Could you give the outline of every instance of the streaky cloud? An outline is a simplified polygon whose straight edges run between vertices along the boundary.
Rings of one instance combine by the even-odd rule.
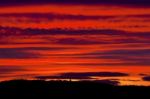
[[[60,47],[21,47],[19,48],[0,48],[0,58],[7,59],[14,59],[19,58],[20,59],[35,58],[40,58],[41,56],[41,54],[35,52],[38,51],[47,51],[45,50],[50,51],[54,50],[53,51],[59,50],[63,50],[68,48]]]
[[[0,5],[2,6],[13,5],[19,5],[23,4],[21,5],[30,4],[45,4],[49,3],[62,4],[84,4],[88,5],[95,4],[110,4],[125,5],[133,5],[131,6],[135,5],[138,6],[136,5],[141,6],[139,5],[144,6],[148,6],[150,5],[150,1],[148,0],[122,0],[124,1],[120,0],[56,0],[58,1],[54,0],[41,0],[43,1],[39,0],[21,0],[23,1],[17,0],[6,0],[4,1],[0,1]]]
[[[64,39],[60,39],[56,42],[54,43],[59,44],[63,44],[76,45],[90,45],[95,44],[106,43],[104,42],[94,41],[81,39],[73,38],[62,38]]]
[[[29,52],[25,52],[27,51],[24,49],[20,49],[22,50],[15,48],[0,48],[0,59],[18,59],[16,58],[20,59],[31,58],[38,58],[41,56],[38,54],[33,53]]]
[[[149,57],[150,49],[128,49],[124,50],[120,49],[122,50],[115,50],[105,51],[101,51],[93,52],[85,54],[81,54],[77,55],[77,54],[74,56],[79,56],[79,58],[95,59],[112,59],[121,60],[125,63],[118,63],[121,65],[128,65],[126,64],[130,65],[128,64],[133,65],[145,65],[149,66],[150,64],[149,59],[150,59]],[[110,64],[105,63],[108,65]],[[116,65],[118,64],[117,62]],[[112,64],[113,66],[113,63]]]
[[[46,18],[46,21],[61,20],[104,20],[116,18],[118,16],[102,16],[96,15],[98,16],[90,15],[78,15],[66,14],[50,13],[6,13],[8,14],[4,13],[2,13],[1,12],[0,17],[6,17],[4,18],[10,17],[8,18],[12,17],[17,19],[19,18],[20,20],[18,21],[19,23],[22,18],[28,18],[29,20],[29,21],[34,22],[38,21],[37,22],[43,21],[41,22],[45,21]]]
[[[70,28],[63,29],[59,28],[49,29],[43,29],[27,28],[25,29],[13,27],[6,27],[0,26],[0,31],[1,37],[11,35],[114,35],[129,36],[148,37],[150,36],[150,32],[132,32],[120,30],[110,29],[93,29],[91,28],[87,29],[89,28],[85,29],[68,29]]]
[[[8,74],[20,71],[25,71],[26,69],[22,67],[18,66],[8,66],[4,65],[6,66],[0,66],[0,69],[1,75],[4,74]]]
[[[123,76],[127,76],[129,75],[125,73],[115,72],[84,72],[82,73],[79,72],[75,73],[64,73],[60,75],[67,76],[92,76],[96,77],[94,76],[103,77],[114,77]]]

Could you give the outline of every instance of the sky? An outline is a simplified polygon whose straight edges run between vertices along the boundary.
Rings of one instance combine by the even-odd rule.
[[[75,81],[85,80],[96,81],[114,81],[121,85],[139,85],[150,86],[150,23],[150,1],[148,0],[85,0],[22,0],[6,0],[4,1],[0,1],[0,81],[15,79],[27,79],[56,80],[60,79],[65,80],[71,79]]]

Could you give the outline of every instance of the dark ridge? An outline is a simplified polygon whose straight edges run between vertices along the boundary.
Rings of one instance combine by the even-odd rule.
[[[0,96],[1,98],[5,97],[5,98],[9,97],[13,98],[17,98],[21,97],[26,98],[40,98],[40,97],[44,99],[46,98],[50,98],[54,99],[59,98],[83,98],[81,97],[88,98],[98,99],[103,98],[101,99],[108,98],[129,98],[133,97],[136,98],[136,97],[145,99],[150,97],[150,87],[142,86],[115,86],[107,83],[95,81],[81,81],[77,82],[65,81],[47,81],[37,80],[33,81],[21,80],[14,80],[10,81],[0,82]]]

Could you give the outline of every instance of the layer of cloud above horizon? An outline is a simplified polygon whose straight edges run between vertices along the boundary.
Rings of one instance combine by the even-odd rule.
[[[74,73],[73,72],[71,73],[62,73],[57,75],[51,76],[39,76],[35,77],[36,79],[45,80],[51,80],[55,79],[59,80],[63,79],[74,80],[80,80],[78,81],[82,80],[83,81],[90,80],[95,82],[104,83],[115,85],[118,85],[119,84],[119,80],[115,79],[117,80],[113,79],[115,80],[111,79],[105,79],[101,80],[103,79],[97,79],[92,77],[99,77],[104,78],[102,77],[106,77],[110,78],[109,77],[113,78],[114,76],[114,78],[117,77],[125,77],[130,75],[126,73],[114,72],[80,72],[82,73],[78,72]]]
[[[125,73],[113,72],[80,72],[72,73],[74,72],[70,73],[65,73],[59,74],[55,76],[38,76],[35,78],[40,79],[46,79],[44,80],[49,79],[94,79],[91,77],[120,77],[129,76],[129,75]]]

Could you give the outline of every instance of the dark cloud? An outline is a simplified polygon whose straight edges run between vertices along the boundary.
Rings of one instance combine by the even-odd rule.
[[[146,76],[142,78],[144,81],[150,81],[150,76]]]
[[[140,73],[142,74],[138,74],[141,76],[148,76],[148,74]]]
[[[135,61],[133,62],[129,61],[125,61],[121,63],[117,62],[118,61],[114,62],[110,62],[109,59],[107,62],[101,63],[63,63],[61,64],[57,63],[59,64],[55,63],[54,65],[59,65],[63,66],[61,65],[66,66],[74,65],[79,66],[135,66],[139,65],[144,66],[149,66],[149,63],[139,62]],[[114,60],[115,60],[115,59],[114,58]],[[120,60],[120,59],[119,58],[119,60]]]
[[[111,80],[107,79],[109,80],[105,79],[107,80],[94,80],[94,82],[103,83],[111,85],[119,85],[121,83],[119,81],[115,81]]]
[[[99,35],[97,36],[103,35],[118,36],[133,37],[142,37],[149,38],[150,36],[150,32],[129,32],[121,30],[105,29],[91,29],[93,28],[85,29],[77,29],[79,30],[73,29],[63,29],[59,28],[51,29],[34,29],[30,28],[24,29],[12,27],[4,27],[0,26],[0,29],[1,37],[5,36],[14,35]]]
[[[18,59],[23,58],[39,58],[41,55],[37,53],[35,52],[39,50],[39,51],[43,51],[48,50],[48,51],[55,50],[61,50],[66,49],[68,48],[60,47],[23,47],[21,48],[0,48],[0,58],[4,58],[13,59],[20,58]],[[32,52],[29,52],[30,51]]]
[[[83,20],[81,21],[86,20],[99,20],[112,19],[118,17],[116,16],[96,16],[92,15],[94,16],[90,15],[77,15],[65,14],[49,13],[10,13],[6,14],[2,13],[1,15],[0,13],[0,17],[6,17],[4,18],[9,17],[15,17],[17,21],[17,19],[18,17],[20,20],[18,20],[19,23],[21,19],[22,17],[25,18],[25,17],[29,19],[29,23],[30,21],[33,22],[40,22],[40,19],[43,23],[44,20],[47,21],[57,20],[55,19],[60,20]],[[26,20],[28,23],[27,19]]]
[[[103,54],[106,54],[113,55],[111,54],[116,55],[121,55],[119,54],[124,55],[135,55],[133,56],[138,55],[146,55],[150,54],[150,49],[138,49],[140,50],[136,49],[138,50],[130,49],[128,50],[114,50],[106,52],[103,52]],[[95,54],[96,54],[96,53],[95,52]]]
[[[120,5],[121,4],[126,5],[124,4],[129,5],[143,5],[147,6],[145,5],[150,5],[150,1],[148,0],[21,0],[23,1],[17,0],[2,0],[4,1],[0,1],[0,5],[12,5],[27,4],[40,4],[44,3],[42,4],[51,3],[56,3],[60,4],[58,3],[67,4],[116,4]]]
[[[65,39],[60,39],[55,43],[61,44],[65,44],[78,45],[83,45],[96,44],[100,44],[102,42],[96,41],[87,40],[83,39],[71,38],[63,38]],[[104,43],[104,42],[103,41],[103,43]]]
[[[117,22],[121,22],[124,21],[129,18],[137,18],[137,22],[140,19],[142,19],[143,22],[147,22],[150,21],[150,14],[134,15],[81,15],[83,14],[79,15],[66,14],[50,13],[6,13],[8,14],[1,13],[0,16],[1,19],[5,18],[6,23],[7,22],[12,22],[15,20],[16,23],[21,23],[19,22],[28,23],[38,23],[36,24],[42,23],[46,23],[51,21],[62,20],[60,21],[65,20],[74,20],[74,21],[76,20],[83,21],[87,20],[100,21],[115,22],[113,23]],[[143,26],[139,24],[130,26],[127,27],[133,28],[144,27],[148,27],[144,25]],[[12,20],[9,18],[13,18]]]
[[[21,59],[24,58],[22,59],[27,58],[38,58],[39,56],[40,55],[29,52],[25,52],[27,51],[25,49],[21,49],[21,50],[18,48],[0,48],[0,58],[6,59],[4,58],[11,59],[16,59],[17,58]]]
[[[24,29],[9,27],[0,27],[0,34],[1,34],[0,38],[6,39],[5,38],[11,36],[15,37],[14,36],[19,38],[20,36],[24,37],[29,36],[27,37],[34,36],[46,36],[48,35],[53,37],[57,35],[66,35],[66,37],[65,38],[60,38],[56,39],[54,38],[50,38],[49,40],[45,38],[41,39],[44,41],[34,42],[33,43],[41,44],[45,43],[46,44],[51,42],[52,41],[57,44],[67,44],[78,45],[103,44],[115,44],[132,43],[144,43],[149,44],[150,42],[149,37],[150,39],[150,32],[130,32],[118,30],[104,29],[80,29],[76,30],[72,29],[62,29],[58,28],[54,29],[32,29],[30,28]],[[0,44],[20,44],[25,42],[19,42],[15,43],[7,40],[2,41],[0,40],[1,41]],[[87,39],[82,38],[68,37],[67,36],[71,36],[69,35],[78,36],[84,36],[85,38],[89,36],[91,36],[91,38]],[[97,37],[92,38],[91,34],[92,35],[97,35]],[[111,40],[112,39],[108,40],[107,38],[110,38],[109,37],[113,39]],[[105,36],[107,36],[107,37],[105,40]],[[29,41],[28,43],[30,43]],[[97,39],[94,39],[95,38]]]
[[[85,76],[67,76],[63,75],[60,75],[56,76],[39,76],[35,78],[43,80],[50,79],[93,79],[91,77]]]
[[[19,71],[23,71],[27,70],[22,67],[18,66],[0,66],[0,71],[1,75],[4,74],[8,74]]]
[[[129,75],[125,73],[115,72],[85,72],[81,73],[64,73],[60,75],[67,76],[92,76],[105,77],[114,77],[123,76],[127,76]]]
[[[125,73],[115,72],[80,72],[82,73],[78,72],[76,73],[65,73],[59,74],[55,76],[38,76],[35,78],[40,79],[94,79],[91,77],[120,77],[129,76],[129,75]]]
[[[129,36],[132,37],[130,36],[143,37],[150,37],[150,33],[148,32],[138,32],[140,33],[134,32],[136,33],[132,32],[128,32],[119,30],[103,29],[99,30],[101,29],[80,29],[76,30],[70,29],[63,29],[58,28],[54,29],[26,29],[21,31],[22,34],[31,35],[47,35],[45,34],[54,35],[64,35],[62,34],[69,35],[104,35],[119,36],[127,36],[125,37]]]
[[[128,65],[126,64],[131,65],[148,65],[146,66],[150,65],[149,57],[150,53],[150,49],[124,49],[126,50],[120,49],[121,50],[117,49],[119,50],[102,51],[93,52],[85,54],[80,54],[76,55],[78,54],[74,55],[79,57],[77,58],[81,58],[96,59],[112,59],[121,60],[125,62],[123,63],[107,63],[104,65],[110,65],[110,64],[114,65],[112,64],[116,65],[114,64],[119,65]]]

